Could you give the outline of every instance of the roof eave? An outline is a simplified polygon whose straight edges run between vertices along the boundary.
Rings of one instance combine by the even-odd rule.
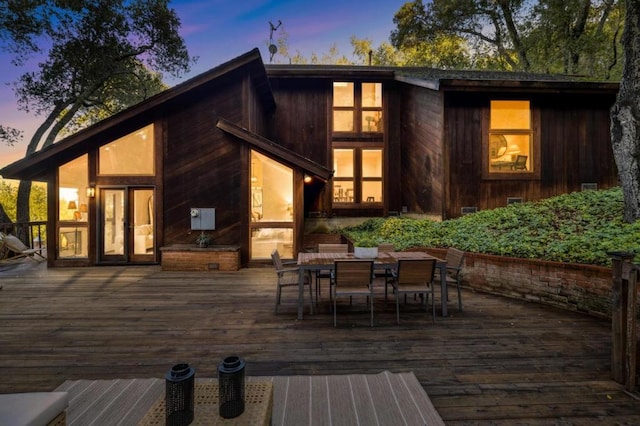
[[[54,160],[58,156],[77,146],[82,145],[93,137],[107,130],[123,124],[134,117],[145,113],[155,108],[228,73],[246,66],[256,65],[253,70],[257,78],[256,87],[263,102],[268,112],[273,110],[277,107],[259,50],[256,48],[240,56],[151,97],[131,107],[74,134],[46,148],[6,166],[0,170],[0,176],[10,179],[35,180],[44,176],[36,166],[41,162]],[[78,151],[87,151],[83,147]]]
[[[305,157],[251,131],[223,118],[219,118],[216,126],[223,131],[247,142],[261,152],[287,164],[301,168],[306,172],[315,176],[325,181],[329,180],[333,175],[333,171],[310,159]]]

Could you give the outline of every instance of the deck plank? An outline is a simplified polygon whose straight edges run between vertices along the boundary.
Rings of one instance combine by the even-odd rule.
[[[375,327],[369,328],[366,310],[346,309],[334,328],[326,291],[316,314],[297,321],[296,289],[285,289],[279,315],[273,312],[276,279],[271,268],[255,268],[232,272],[162,272],[158,266],[134,267],[48,268],[38,264],[27,269],[14,268],[0,269],[0,369],[11,372],[0,381],[0,393],[53,390],[67,380],[161,377],[176,362],[187,362],[195,367],[198,377],[215,377],[219,360],[233,353],[247,360],[247,376],[263,377],[310,376],[413,372],[446,424],[542,424],[557,423],[593,425],[607,423],[640,424],[640,403],[610,379],[611,322],[576,313],[502,297],[463,290],[465,310],[459,313],[452,299],[448,318],[437,317],[435,324],[414,306],[403,307],[400,326],[395,324],[395,305],[383,303],[383,288],[375,296]],[[304,404],[303,395],[294,395],[295,401]]]

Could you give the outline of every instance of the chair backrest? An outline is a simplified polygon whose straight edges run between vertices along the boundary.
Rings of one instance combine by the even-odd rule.
[[[320,243],[322,244],[318,244],[318,253],[347,253],[348,251],[348,244],[331,244],[325,243],[327,244]]]
[[[447,251],[446,257],[445,259],[448,267],[461,268],[463,265],[465,251],[460,250],[453,247],[449,247]]]
[[[281,259],[279,253],[277,249],[274,249],[271,254],[272,261],[276,271],[281,271],[283,268],[282,260]]]
[[[335,270],[335,285],[339,286],[342,285],[353,286],[362,285],[364,288],[372,283],[373,275],[373,266],[374,262],[370,260],[338,260],[334,262]]]
[[[393,244],[387,243],[383,243],[378,245],[378,251],[381,252],[391,252],[395,251]]]
[[[526,164],[528,156],[524,155],[517,155],[514,165],[514,169],[519,170],[526,170]]]
[[[404,284],[425,284],[425,286],[429,285],[433,280],[435,269],[436,259],[399,259],[397,266],[397,283],[401,286]]]

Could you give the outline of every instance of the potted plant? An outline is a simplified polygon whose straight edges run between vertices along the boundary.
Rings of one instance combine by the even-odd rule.
[[[358,238],[353,242],[354,248],[354,256],[357,258],[362,258],[369,259],[376,258],[378,254],[378,246],[379,242],[378,239],[370,236],[363,236]]]
[[[208,235],[203,231],[196,237],[196,242],[200,248],[204,248],[208,247],[208,246],[211,241],[211,237]]]

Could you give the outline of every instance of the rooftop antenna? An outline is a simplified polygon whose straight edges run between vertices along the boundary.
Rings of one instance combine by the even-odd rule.
[[[278,29],[282,24],[283,23],[279,20],[278,19],[278,23],[279,24],[275,25],[270,21],[269,20],[270,30],[270,36],[269,45],[268,49],[270,53],[270,64],[272,61],[274,56],[277,52],[277,47],[274,43],[273,38],[273,33],[278,30]]]

